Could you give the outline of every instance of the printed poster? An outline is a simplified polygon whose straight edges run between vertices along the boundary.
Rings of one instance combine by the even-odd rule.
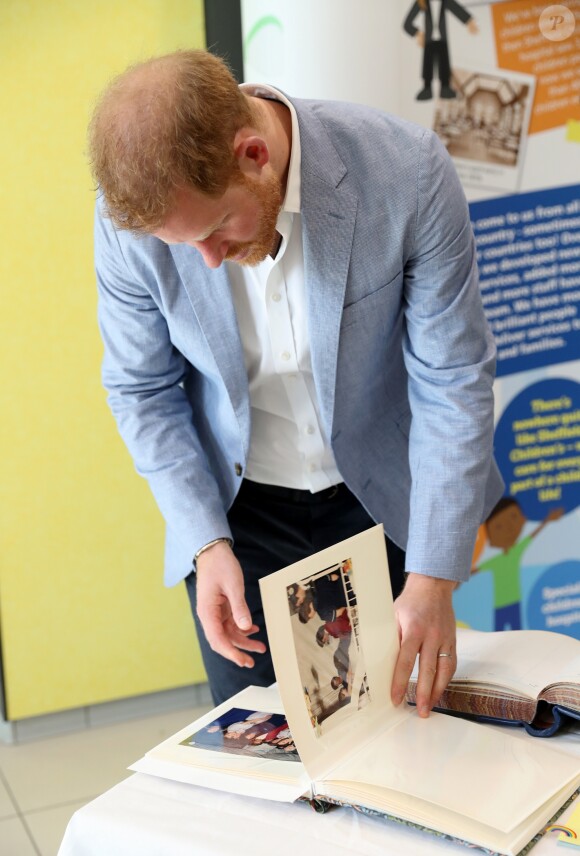
[[[476,240],[483,304],[498,347],[495,452],[506,486],[505,495],[477,534],[471,579],[454,594],[458,623],[480,630],[545,629],[580,637],[580,22],[580,1],[552,4],[524,0],[400,3],[399,7],[402,64],[400,114],[436,131],[453,159],[467,195]]]

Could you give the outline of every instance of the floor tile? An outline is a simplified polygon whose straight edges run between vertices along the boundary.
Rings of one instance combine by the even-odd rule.
[[[40,852],[32,842],[23,823],[20,818],[13,818],[9,819],[0,820],[0,834],[1,850],[2,856],[39,856]]]
[[[171,712],[115,725],[95,727],[71,734],[57,736],[28,743],[0,746],[0,769],[21,812],[25,813],[78,801],[89,801],[129,775],[127,767],[151,748],[210,709],[210,704],[200,708]]]
[[[74,812],[87,803],[83,801],[25,814],[24,819],[35,842],[41,856],[55,856],[60,846],[68,823]]]
[[[11,796],[7,789],[3,780],[2,774],[0,768],[0,820],[6,818],[14,816],[17,814],[17,809]]]

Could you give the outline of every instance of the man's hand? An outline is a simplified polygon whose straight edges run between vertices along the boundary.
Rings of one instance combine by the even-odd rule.
[[[418,30],[415,36],[415,38],[418,44],[421,49],[425,47],[425,34],[422,30]]]
[[[208,642],[213,650],[242,667],[250,668],[254,666],[254,658],[243,652],[264,653],[266,648],[263,643],[248,637],[257,631],[258,627],[252,624],[251,614],[244,598],[244,583],[242,570],[229,545],[225,542],[218,542],[200,555],[197,561],[196,583],[197,589],[197,613],[202,625]]]
[[[457,665],[455,641],[456,637],[455,618],[452,605],[452,593],[457,583],[451,581],[410,573],[403,591],[394,604],[398,622],[401,646],[394,673],[391,695],[394,703],[399,704],[404,697],[417,654],[419,654],[419,672],[416,695],[417,708],[420,716],[425,717],[436,703],[454,674]],[[438,656],[442,654],[449,654],[452,656]]]

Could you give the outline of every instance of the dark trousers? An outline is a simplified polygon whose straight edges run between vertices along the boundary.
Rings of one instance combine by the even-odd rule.
[[[373,526],[374,522],[346,486],[341,485],[313,494],[309,492],[244,481],[228,516],[234,540],[234,552],[244,571],[245,595],[254,623],[261,629],[252,637],[268,643],[258,581],[265,576]],[[268,686],[276,680],[269,653],[254,655],[255,665],[252,669],[241,668],[213,651],[207,643],[196,613],[196,595],[195,572],[186,577],[186,585],[196,625],[200,647],[214,702],[217,705],[249,685]],[[386,538],[393,597],[397,597],[405,582],[405,552]]]
[[[425,46],[424,50],[423,67],[423,77],[426,86],[431,84],[434,74],[435,67],[437,67],[439,80],[443,86],[449,86],[451,73],[448,45],[447,40],[440,40],[438,41],[428,41]]]

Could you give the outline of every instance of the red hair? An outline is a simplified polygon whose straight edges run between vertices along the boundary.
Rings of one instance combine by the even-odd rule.
[[[98,101],[89,126],[89,154],[94,178],[104,197],[106,213],[118,228],[141,232],[150,231],[161,225],[177,188],[190,186],[215,197],[222,194],[238,170],[233,144],[237,130],[257,124],[249,99],[244,96],[225,63],[206,51],[186,50],[151,59],[130,68],[111,82]]]

